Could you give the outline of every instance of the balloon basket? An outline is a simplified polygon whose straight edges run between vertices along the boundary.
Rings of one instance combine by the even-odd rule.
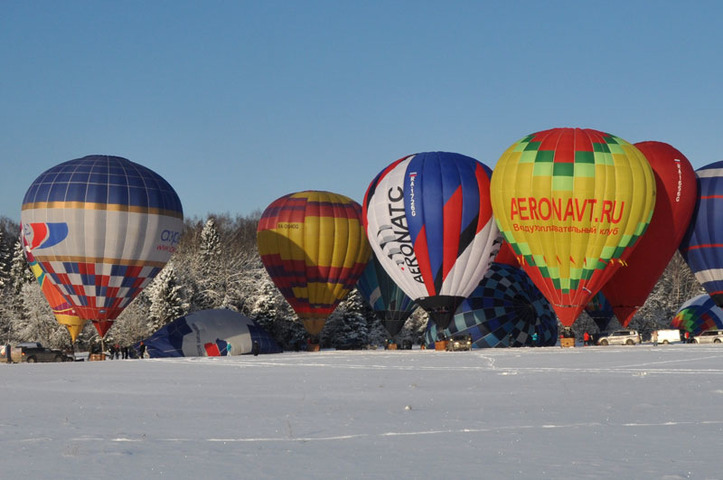
[[[320,350],[320,345],[318,344],[309,344],[307,347],[307,351],[312,352],[319,352]]]
[[[445,340],[441,341],[435,341],[435,350],[438,351],[446,351],[447,345],[448,342]]]
[[[573,338],[561,338],[560,341],[560,346],[563,348],[568,348],[575,347],[575,339]]]
[[[393,343],[389,344],[387,344],[386,347],[387,350],[396,350],[398,349],[397,344]]]
[[[102,361],[106,360],[106,358],[105,354],[101,353],[102,354],[90,354],[89,357],[88,361]]]

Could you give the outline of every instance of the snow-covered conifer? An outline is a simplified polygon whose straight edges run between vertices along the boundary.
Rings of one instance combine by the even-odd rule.
[[[150,300],[150,307],[149,330],[154,331],[173,320],[183,315],[187,312],[188,304],[183,300],[182,287],[178,283],[173,262],[169,262],[148,287],[148,297]]]

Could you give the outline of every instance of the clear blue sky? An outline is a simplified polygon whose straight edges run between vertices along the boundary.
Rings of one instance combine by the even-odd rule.
[[[391,161],[414,152],[441,150],[467,154],[493,167],[503,150],[526,134],[554,127],[571,126],[604,130],[634,143],[650,139],[669,142],[688,156],[695,168],[720,160],[718,144],[723,133],[722,9],[717,2],[642,1],[324,1],[102,0],[26,1],[0,0],[0,214],[18,220],[23,195],[36,176],[55,164],[89,154],[120,155],[142,164],[164,176],[177,189],[187,216],[203,218],[209,213],[249,214],[288,192],[319,188],[345,194],[360,202],[371,179]]]

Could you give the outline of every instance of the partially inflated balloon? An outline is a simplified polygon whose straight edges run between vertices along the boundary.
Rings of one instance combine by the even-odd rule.
[[[367,301],[380,319],[384,327],[392,337],[401,331],[402,327],[417,305],[391,279],[375,256],[373,255],[358,281],[357,286],[358,290]]]
[[[389,275],[405,293],[427,311],[442,329],[448,325],[457,307],[476,287],[499,249],[500,241],[498,230],[493,220],[489,197],[489,169],[477,160],[456,153],[435,152],[414,154],[396,161],[383,170],[371,183],[366,193],[364,204],[364,219],[367,234],[375,254]]]
[[[591,318],[594,321],[600,332],[606,331],[608,328],[614,314],[612,307],[602,292],[601,291],[594,295],[585,307],[585,311]]]
[[[723,307],[723,160],[703,167],[695,171],[698,181],[698,199],[688,230],[680,246],[680,251],[696,278],[710,295],[718,306]]]
[[[682,305],[671,322],[671,327],[689,332],[691,336],[698,335],[704,331],[714,329],[723,329],[723,310],[715,304],[711,297],[707,293],[693,298]]]
[[[280,353],[281,349],[272,337],[251,319],[237,312],[223,309],[197,311],[179,318],[165,325],[143,341],[149,358],[182,357],[201,357],[241,355],[254,353],[254,344],[258,345],[256,353]],[[135,349],[139,350],[140,344]]]
[[[613,135],[589,129],[558,128],[529,135],[508,148],[497,163],[491,182],[492,206],[501,231],[520,259],[526,272],[553,305],[562,324],[569,328],[592,297],[604,284],[644,232],[651,218],[655,197],[655,183],[652,171],[646,159],[636,147]]]
[[[354,287],[368,262],[371,252],[362,227],[360,205],[344,195],[320,191],[305,191],[286,195],[272,202],[263,213],[259,222],[257,234],[258,249],[263,263],[271,278],[302,321],[308,332],[314,336],[320,333],[327,318]]]
[[[637,309],[643,305],[674,254],[687,230],[697,197],[696,174],[687,158],[675,148],[665,143],[650,141],[634,144],[645,155],[654,173],[656,185],[656,198],[653,217],[645,233],[640,239],[637,246],[626,260],[627,265],[620,267],[602,289],[621,325],[627,327]]]
[[[64,297],[56,285],[49,281],[45,273],[35,259],[32,253],[28,251],[26,243],[24,251],[26,259],[30,268],[41,287],[41,289],[58,323],[65,326],[71,337],[73,343],[84,327],[86,320],[77,316],[73,307]]]
[[[102,338],[120,313],[151,281],[175,252],[184,225],[181,203],[175,191],[161,176],[147,168],[120,157],[93,155],[62,163],[44,172],[32,183],[23,200],[21,219],[28,248],[52,283],[56,285],[81,318],[92,321]]]
[[[467,299],[461,304],[448,328],[443,331],[444,338],[450,338],[459,334],[469,334],[472,338],[473,346],[479,348],[487,348],[517,346],[551,346],[557,343],[557,320],[552,307],[523,271],[518,268],[494,262],[487,271],[479,285]],[[431,321],[425,334],[425,343],[431,347],[437,338],[437,328]]]

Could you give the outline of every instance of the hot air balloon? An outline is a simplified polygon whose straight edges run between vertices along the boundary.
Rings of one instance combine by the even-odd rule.
[[[501,245],[500,249],[497,255],[494,260],[495,263],[502,263],[511,266],[515,267],[520,268],[520,264],[514,251],[510,245],[507,241],[503,241]]]
[[[607,330],[614,315],[614,312],[612,307],[607,299],[601,291],[600,291],[594,295],[585,307],[585,312],[591,317],[601,333]]]
[[[723,307],[723,161],[719,161],[696,170],[698,189],[698,196],[696,206],[690,222],[689,228],[680,245],[680,252],[697,279],[719,307]]]
[[[239,355],[255,353],[280,353],[281,349],[271,336],[251,319],[237,312],[225,309],[213,309],[194,312],[179,318],[167,324],[143,341],[149,358],[182,357],[202,357]],[[254,344],[258,344],[258,350],[254,351]]]
[[[723,329],[723,310],[713,300],[708,294],[702,294],[689,300],[682,305],[677,312],[671,323],[672,328],[687,331],[690,337],[697,335],[707,330],[718,329]]]
[[[557,318],[550,304],[522,270],[505,264],[493,263],[487,271],[476,289],[459,307],[451,323],[442,333],[445,339],[461,334],[468,334],[472,337],[473,347],[486,348],[516,346],[551,346],[557,343]],[[438,337],[437,326],[430,321],[425,336],[425,342],[430,348]],[[537,342],[532,338],[537,332]]]
[[[26,243],[25,245],[24,253],[29,266],[35,277],[39,283],[42,291],[58,323],[65,326],[70,335],[73,344],[85,325],[87,321],[77,316],[73,307],[62,295],[58,287],[48,280],[45,273],[35,259],[32,253],[28,251]],[[24,237],[23,242],[25,243]]]
[[[92,155],[62,163],[44,172],[32,183],[23,200],[21,217],[24,237],[29,249],[50,281],[57,286],[81,319],[91,320],[102,338],[123,309],[147,286],[176,250],[183,226],[182,206],[176,192],[161,176],[145,167],[120,157]]]
[[[313,336],[318,336],[327,318],[354,287],[370,258],[370,249],[362,227],[360,205],[344,195],[321,191],[305,191],[286,195],[272,202],[264,211],[259,222],[257,233],[258,249],[263,263],[271,278],[302,321],[307,331]]]
[[[602,289],[621,325],[627,327],[637,309],[643,305],[674,254],[687,230],[697,197],[697,189],[695,173],[687,158],[675,148],[665,143],[650,141],[634,144],[645,155],[654,173],[656,185],[656,198],[653,216],[646,231],[626,261],[627,265],[620,267]]]
[[[499,227],[519,258],[525,271],[552,304],[562,324],[569,328],[595,293],[601,288],[645,231],[652,214],[655,198],[655,183],[652,171],[646,159],[637,148],[618,137],[591,129],[557,128],[528,135],[508,148],[497,163],[491,182],[492,205]]]
[[[387,332],[393,337],[400,332],[405,322],[417,306],[394,282],[386,272],[374,254],[373,255],[357,283],[357,288],[361,294],[367,301],[380,319]]]
[[[406,294],[427,311],[440,328],[447,328],[457,307],[476,287],[499,249],[501,238],[493,220],[489,197],[489,169],[475,159],[455,153],[434,152],[411,155],[398,160],[387,167],[372,181],[366,193],[364,203],[364,219],[366,231],[374,252],[387,273]]]

